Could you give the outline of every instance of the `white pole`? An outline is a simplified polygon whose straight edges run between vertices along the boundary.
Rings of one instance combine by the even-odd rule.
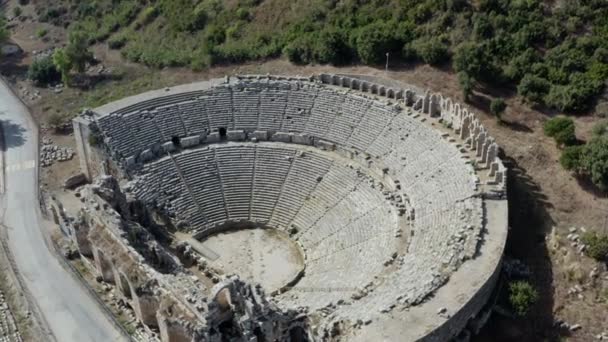
[[[388,72],[389,58],[389,54],[387,51],[386,56],[386,61],[385,72]]]

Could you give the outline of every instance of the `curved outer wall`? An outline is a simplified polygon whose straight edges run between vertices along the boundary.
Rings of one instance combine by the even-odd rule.
[[[434,118],[439,119],[448,127],[472,150],[476,151],[476,155],[487,168],[487,188],[484,192],[485,220],[487,232],[476,257],[466,262],[453,275],[448,283],[443,286],[426,302],[411,308],[410,312],[406,314],[403,330],[408,331],[403,335],[394,335],[398,339],[429,341],[445,341],[459,334],[462,330],[467,328],[467,324],[482,311],[495,286],[500,274],[502,256],[507,234],[506,168],[498,157],[498,147],[493,139],[473,114],[450,99],[427,91],[421,96],[416,90],[399,88],[396,83],[384,84],[375,83],[368,79],[360,79],[355,76],[320,74],[313,78],[322,83],[356,90],[400,102]],[[218,79],[212,81],[160,90],[117,101],[95,110],[95,115],[113,112],[125,111],[130,108],[147,105],[164,96],[176,97],[175,101],[179,101],[180,95],[196,93],[199,89],[211,87],[224,81]],[[77,142],[79,151],[85,151],[86,162],[82,163],[83,171],[90,177],[87,166],[95,162],[87,145],[90,120],[84,116],[73,121],[78,137]],[[434,312],[435,317],[428,318],[428,308],[440,307],[443,297],[452,303],[456,301],[460,309],[446,317],[441,317]],[[436,323],[430,325],[419,325],[419,317]],[[469,283],[462,288],[456,283],[459,279]],[[355,336],[354,340],[366,340],[364,336]],[[277,79],[291,79],[281,77],[267,76]],[[245,78],[265,76],[237,76]],[[481,266],[486,272],[477,272]],[[471,277],[471,273],[482,273]]]

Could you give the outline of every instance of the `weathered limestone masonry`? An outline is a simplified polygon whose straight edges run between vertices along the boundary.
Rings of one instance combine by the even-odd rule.
[[[102,279],[122,289],[140,321],[158,331],[162,340],[194,340],[222,335],[285,340],[297,336],[322,340],[344,339],[358,341],[385,339],[412,341],[445,341],[477,330],[475,321],[491,293],[498,278],[507,229],[506,170],[498,156],[498,146],[473,114],[443,96],[347,75],[322,74],[310,77],[243,75],[149,92],[87,111],[74,122],[80,155],[84,156],[83,172],[94,178],[96,174],[113,174],[124,180],[124,193],[110,177],[81,191],[85,208],[70,233],[83,256],[88,257]],[[195,240],[226,230],[247,227],[276,228],[289,236],[302,249],[305,269],[302,275],[267,299],[259,285],[250,285],[209,265],[204,254],[186,244],[173,251],[156,242],[150,232],[167,228],[154,226],[155,214],[169,220],[178,232]],[[205,276],[194,281],[189,270],[194,264]],[[91,140],[100,142],[95,149],[86,145]],[[101,171],[91,172],[93,166],[102,164]]]
[[[505,195],[506,185],[506,168],[498,156],[499,147],[493,138],[489,134],[476,116],[458,103],[449,98],[444,98],[442,94],[432,93],[427,90],[424,94],[420,95],[409,89],[396,89],[366,81],[359,80],[353,77],[329,74],[319,74],[318,79],[323,83],[352,89],[396,100],[402,100],[406,105],[414,108],[431,117],[440,119],[442,123],[453,130],[466,145],[468,149],[472,150],[479,159],[479,166],[488,169],[488,177],[493,178],[492,184],[496,185],[495,189],[485,195],[501,197]]]
[[[298,312],[283,313],[273,304],[268,302],[263,289],[242,281],[236,276],[228,277],[211,288],[207,288],[201,280],[185,269],[181,262],[154,239],[147,229],[138,222],[150,223],[150,219],[144,207],[121,191],[117,181],[109,176],[103,176],[94,184],[78,189],[83,204],[80,214],[71,227],[72,235],[80,253],[104,282],[115,286],[119,295],[134,311],[136,318],[147,327],[158,332],[161,341],[220,341],[240,336],[244,342],[261,336],[269,340],[283,340],[290,334],[291,328],[306,326],[305,319],[296,317]]]

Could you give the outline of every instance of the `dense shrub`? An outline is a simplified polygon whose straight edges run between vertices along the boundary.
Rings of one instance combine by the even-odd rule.
[[[249,10],[245,8],[238,8],[236,12],[236,15],[239,19],[244,20],[248,20],[250,16]]]
[[[608,235],[601,235],[595,232],[586,232],[581,238],[586,247],[585,253],[589,256],[599,261],[608,261]]]
[[[561,111],[570,112],[580,112],[589,109],[593,102],[593,98],[599,94],[603,87],[602,83],[594,80],[587,75],[579,73],[570,74],[570,81],[569,85],[553,85],[545,98],[546,104]]]
[[[595,124],[592,129],[592,133],[594,137],[600,137],[608,135],[608,121],[602,121]]]
[[[517,315],[522,317],[527,315],[532,307],[538,300],[538,292],[529,282],[525,281],[515,281],[509,284],[509,300],[512,308]]]
[[[417,40],[412,43],[412,47],[414,50],[416,55],[424,62],[431,65],[439,65],[445,63],[449,58],[449,53],[447,45],[439,38],[435,38],[433,39],[421,39]]]
[[[479,81],[485,86],[517,86],[519,94],[532,104],[547,106],[566,112],[583,112],[592,108],[598,95],[603,91],[608,72],[608,1],[589,0],[574,3],[567,2],[550,10],[542,1],[514,1],[484,0],[473,3],[465,0],[333,1],[316,1],[310,2],[244,0],[234,1],[208,0],[121,0],[76,1],[67,8],[57,5],[37,5],[38,16],[57,25],[67,25],[71,20],[86,33],[91,43],[103,41],[119,33],[127,38],[126,42],[111,39],[108,43],[117,48],[129,59],[157,67],[176,65],[198,65],[265,58],[282,52],[291,60],[298,63],[327,63],[340,64],[358,61],[366,64],[383,65],[389,52],[391,62],[417,60],[434,65],[440,65],[451,60],[455,71],[463,75],[464,93],[468,95]],[[204,46],[206,57],[200,55]],[[259,16],[252,13],[266,13]]]
[[[108,40],[108,47],[111,49],[120,49],[126,45],[127,41],[127,37],[124,35],[118,35],[114,36]]]
[[[45,57],[37,58],[30,65],[28,71],[28,78],[36,83],[36,84],[41,85],[52,83],[58,81],[60,77],[60,74],[56,68],[50,55]]]
[[[157,7],[155,6],[150,6],[145,8],[142,12],[138,21],[139,25],[146,25],[150,23],[158,16],[159,12]]]
[[[303,35],[291,42],[283,49],[283,53],[287,56],[290,61],[296,64],[321,63],[324,64],[329,63],[337,65],[344,64],[350,60],[350,54],[348,46],[346,46],[344,37],[338,31],[330,30],[324,30],[320,34],[312,33]]]
[[[357,54],[361,61],[366,64],[382,64],[386,59],[386,53],[399,56],[402,49],[403,45],[411,40],[410,32],[407,24],[399,25],[393,22],[389,23],[378,22],[373,24],[368,25],[361,28],[356,35],[355,42]]]
[[[49,32],[45,29],[44,28],[40,29],[36,31],[36,35],[38,38],[42,38],[46,36],[48,33]]]
[[[490,106],[490,110],[493,115],[498,119],[500,120],[502,114],[505,110],[507,106],[503,98],[496,98],[491,101]]]
[[[65,48],[65,52],[68,58],[73,69],[74,69],[78,72],[84,72],[87,63],[89,63],[93,58],[93,54],[89,50],[89,41],[87,35],[83,32],[78,30],[74,30],[69,33],[67,46]]]
[[[604,191],[608,191],[608,137],[603,136],[601,137],[596,137],[586,144],[584,150],[582,160],[582,167],[585,172],[590,175],[592,181],[599,188]]]
[[[481,44],[474,42],[465,42],[456,48],[453,59],[453,66],[456,71],[463,72],[477,80],[485,80],[494,77],[492,67],[490,63],[491,59],[487,53],[486,47]]]
[[[568,146],[564,148],[560,157],[560,163],[566,170],[570,170],[578,173],[582,171],[582,161],[584,150],[584,146],[580,145],[576,145],[574,146]]]
[[[519,84],[517,88],[518,94],[526,100],[531,103],[536,104],[540,104],[544,103],[544,98],[550,90],[551,85],[546,79],[536,76],[530,74],[526,74],[522,79]]]
[[[192,0],[160,0],[160,10],[165,16],[172,28],[178,31],[195,31],[201,29],[206,25],[208,18],[208,14],[206,6],[207,2],[202,2],[192,9]]]
[[[543,128],[545,135],[549,136],[554,138],[558,145],[571,145],[576,142],[575,127],[574,122],[571,118],[559,116],[549,120],[544,123]]]
[[[468,101],[469,96],[472,95],[473,87],[473,81],[469,75],[465,72],[459,72],[457,75],[460,86],[463,93],[463,97],[465,101]]]
[[[65,122],[65,117],[59,113],[55,112],[50,114],[47,120],[49,125],[54,129],[57,129],[62,126]]]

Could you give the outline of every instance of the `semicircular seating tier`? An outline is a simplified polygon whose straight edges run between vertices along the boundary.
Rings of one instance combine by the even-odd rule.
[[[333,309],[336,315],[355,320],[364,320],[376,314],[389,311],[397,305],[408,306],[419,304],[440,287],[461,264],[476,255],[484,226],[483,200],[489,184],[504,190],[504,167],[497,160],[497,147],[478,123],[450,102],[427,94],[421,95],[391,92],[393,99],[380,99],[362,92],[362,83],[354,90],[304,79],[278,79],[270,77],[244,77],[216,83],[211,88],[158,97],[97,116],[95,120],[111,153],[133,179],[131,189],[136,196],[172,218],[177,226],[200,237],[219,231],[229,224],[250,222],[287,231],[306,251],[306,272],[294,287],[278,296],[278,305],[316,310],[340,302],[357,300],[357,305],[344,305]],[[455,128],[473,155],[444,132]],[[423,115],[442,116],[444,126],[431,127]],[[480,181],[476,163],[483,163],[491,176],[485,181]],[[396,242],[402,234],[407,236],[407,246],[401,251]]]

